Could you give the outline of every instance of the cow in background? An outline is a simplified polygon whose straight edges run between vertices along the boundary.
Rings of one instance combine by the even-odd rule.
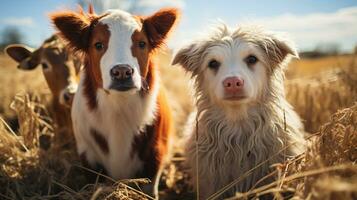
[[[72,124],[70,114],[70,109],[75,92],[77,89],[77,84],[79,80],[79,73],[81,66],[81,60],[77,56],[70,52],[63,41],[56,35],[52,35],[50,38],[46,39],[40,47],[36,49],[33,49],[27,46],[20,44],[13,44],[6,47],[5,50],[6,54],[18,63],[18,69],[23,70],[32,70],[41,64],[42,68],[42,71],[48,86],[52,94],[51,108],[55,125],[55,140],[63,142],[68,141],[68,136],[72,136]]]

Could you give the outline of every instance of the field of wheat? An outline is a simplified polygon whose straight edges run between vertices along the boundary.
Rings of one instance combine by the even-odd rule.
[[[271,194],[277,199],[283,199],[282,193],[290,193],[290,197],[297,199],[357,199],[357,55],[352,55],[311,59],[294,60],[286,71],[286,94],[289,101],[302,118],[305,126],[305,130],[308,134],[310,144],[308,150],[304,154],[275,167],[275,172],[279,177],[275,183],[253,189],[246,193],[237,193],[232,199],[258,198],[262,195]],[[115,181],[99,172],[82,167],[75,150],[72,146],[65,147],[56,145],[52,140],[55,133],[48,105],[50,94],[40,69],[30,72],[26,72],[16,69],[16,64],[4,55],[0,55],[0,199],[150,199],[148,195],[143,194],[137,186],[138,183],[146,183],[146,179]],[[176,129],[176,140],[180,141],[183,128],[189,114],[193,108],[189,77],[179,66],[170,66],[171,51],[163,51],[158,60],[163,84],[166,88],[174,114]],[[171,161],[165,169],[160,184],[160,195],[162,199],[194,199],[194,192],[188,184],[188,177],[182,164],[182,147],[180,142],[175,142],[174,155]],[[216,199],[224,189],[229,189],[229,185],[215,195]],[[245,177],[239,177],[233,184],[241,181]]]

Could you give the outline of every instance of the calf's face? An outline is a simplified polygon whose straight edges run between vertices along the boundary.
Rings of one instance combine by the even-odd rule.
[[[10,45],[4,50],[8,55],[19,64],[18,68],[22,70],[33,70],[39,65],[41,65],[44,76],[53,96],[64,106],[70,106],[77,86],[78,78],[78,74],[80,66],[80,61],[69,54],[63,43],[59,40],[57,36],[53,36],[48,39],[37,49],[33,49],[24,45],[16,44]]]
[[[204,40],[194,42],[186,47],[182,48],[177,54],[174,59],[173,64],[181,64],[187,70],[191,72],[196,79],[199,89],[214,102],[232,105],[243,104],[258,101],[267,89],[269,85],[274,71],[285,58],[289,54],[296,55],[295,49],[283,40],[277,38],[273,35],[263,32],[254,32],[248,29],[240,28],[235,31],[231,31],[226,27],[221,27],[217,32]]]
[[[86,67],[91,81],[94,81],[97,88],[122,92],[130,91],[135,92],[147,87],[146,80],[151,62],[150,58],[155,49],[161,45],[172,27],[175,23],[177,18],[177,11],[173,8],[160,11],[149,17],[145,17],[134,16],[126,12],[119,10],[110,10],[105,14],[101,16],[96,16],[95,14],[85,15],[80,15],[73,12],[69,12],[55,13],[52,17],[53,22],[60,32],[63,37],[68,41],[70,46],[86,55],[87,65]]]

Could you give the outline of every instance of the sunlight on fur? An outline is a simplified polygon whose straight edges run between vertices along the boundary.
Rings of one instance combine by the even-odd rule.
[[[226,197],[233,195],[235,191],[243,192],[248,190],[259,180],[271,171],[270,166],[275,163],[283,162],[288,157],[297,155],[304,150],[305,142],[303,135],[303,129],[300,119],[285,98],[284,89],[284,68],[291,56],[298,57],[295,48],[286,39],[254,27],[241,27],[232,31],[226,26],[222,24],[208,37],[199,41],[195,41],[178,51],[172,64],[181,64],[187,71],[191,73],[195,83],[198,125],[198,166],[196,166],[195,139],[195,122],[187,122],[192,124],[188,131],[192,133],[187,142],[186,150],[187,162],[191,169],[193,180],[199,179],[200,198],[205,199],[221,188],[290,144],[296,143],[289,148],[272,158],[265,164],[255,171],[246,179],[237,185],[227,193]],[[224,84],[224,80],[228,77],[237,77],[244,80],[244,84],[235,91],[244,97],[237,99],[224,99],[227,88]],[[255,56],[258,60],[253,64],[244,60],[250,56]],[[210,65],[213,59],[219,63],[219,67],[213,69]],[[267,183],[272,180],[268,179],[260,184]],[[287,119],[284,123],[284,114]],[[197,167],[199,174],[195,173]]]

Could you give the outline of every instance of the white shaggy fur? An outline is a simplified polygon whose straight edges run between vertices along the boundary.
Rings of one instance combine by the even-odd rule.
[[[297,56],[296,50],[289,42],[271,33],[265,32],[255,27],[240,27],[232,32],[223,24],[217,28],[212,34],[202,40],[196,41],[181,49],[174,58],[173,64],[181,64],[186,70],[190,72],[195,83],[198,127],[195,121],[191,121],[191,135],[187,142],[186,151],[187,161],[192,177],[193,185],[196,186],[196,180],[198,175],[199,183],[200,198],[205,199],[262,162],[268,161],[224,194],[227,198],[237,192],[244,192],[252,188],[262,178],[270,172],[272,164],[282,162],[286,158],[299,154],[304,150],[305,142],[303,137],[302,126],[299,118],[285,98],[283,79],[283,69],[287,62],[289,55]],[[234,101],[224,99],[224,90],[222,82],[225,78],[234,76],[244,78],[244,91],[245,99]],[[218,70],[214,71],[206,66],[213,58],[221,63]],[[253,66],[248,66],[245,60],[248,55],[255,55],[259,61]],[[196,166],[196,129],[198,137],[198,166]],[[290,145],[285,151],[281,149]],[[261,184],[272,181],[268,179]],[[284,112],[286,120],[284,122]]]

